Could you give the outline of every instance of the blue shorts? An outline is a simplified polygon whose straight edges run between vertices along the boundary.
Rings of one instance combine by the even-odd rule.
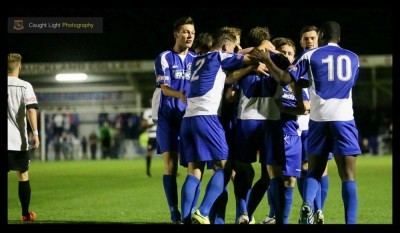
[[[244,120],[238,119],[236,128],[234,150],[234,159],[236,159],[243,162],[252,163],[257,161],[257,151],[260,151],[260,157],[265,157],[265,149],[264,142],[266,120]]]
[[[178,113],[180,112],[173,113],[172,110],[169,112],[159,112],[157,124],[156,138],[157,142],[157,154],[161,154],[168,151],[174,151],[179,152],[179,136],[182,118],[184,113]]]
[[[226,120],[225,121],[219,117],[219,119],[224,130],[227,143],[229,150],[229,157],[233,156],[232,154],[234,150],[234,139],[236,124],[236,119],[232,119]]]
[[[301,160],[303,162],[307,163],[308,161],[308,154],[307,150],[308,142],[308,130],[303,130],[301,134],[302,149]],[[333,154],[331,153],[329,153],[328,160],[331,160],[333,158]]]
[[[180,148],[181,152],[180,157],[180,164],[184,166],[189,162],[208,161],[213,161],[228,160],[228,148],[225,136],[225,133],[219,120],[217,115],[205,115],[203,116],[186,117],[182,119],[181,132],[181,137]]]
[[[285,155],[286,159],[286,163],[284,167],[282,167],[282,175],[287,176],[300,177],[301,171],[301,138],[297,135],[284,135]]]
[[[357,155],[361,154],[361,152],[358,140],[358,131],[355,125],[355,120],[347,121],[341,121],[319,122],[314,121],[310,120],[309,124],[308,145],[308,154],[319,155],[323,154],[327,152],[331,152],[335,155],[344,156]]]
[[[285,154],[284,141],[282,124],[280,120],[266,120],[265,127],[264,141],[265,155],[260,155],[260,162],[262,165],[281,166],[285,166]]]

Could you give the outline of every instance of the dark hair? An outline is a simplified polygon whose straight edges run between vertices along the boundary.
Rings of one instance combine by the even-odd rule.
[[[249,32],[247,38],[247,46],[250,47],[255,47],[260,45],[262,41],[266,40],[270,40],[271,36],[268,27],[253,27]]]
[[[291,46],[293,49],[295,54],[296,52],[296,47],[294,43],[290,38],[278,37],[276,38],[275,38],[270,42],[276,47],[274,48],[278,49],[283,46],[286,45]]]
[[[310,26],[306,26],[302,28],[301,29],[299,35],[300,35],[300,39],[301,39],[304,33],[312,31],[316,31],[318,34],[318,29],[319,31],[318,27],[312,25]]]
[[[200,53],[204,53],[210,51],[212,44],[212,37],[210,33],[204,32],[205,33],[200,33],[195,39],[193,42],[192,48],[195,50],[200,50]]]
[[[323,33],[324,40],[325,40],[328,42],[333,40],[338,42],[340,38],[341,30],[340,26],[337,22],[333,21],[328,21],[324,23],[323,23],[320,28],[320,32]]]
[[[174,23],[173,28],[174,32],[179,32],[181,26],[187,24],[194,25],[194,21],[193,21],[192,17],[180,17],[182,18],[178,18]]]

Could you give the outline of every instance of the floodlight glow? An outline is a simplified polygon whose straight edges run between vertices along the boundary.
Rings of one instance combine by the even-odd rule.
[[[57,74],[56,77],[55,77],[57,81],[64,82],[65,82],[83,81],[87,79],[87,75],[83,73],[65,73],[63,74]]]

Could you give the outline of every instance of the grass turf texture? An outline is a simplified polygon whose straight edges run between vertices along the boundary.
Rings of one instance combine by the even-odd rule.
[[[160,156],[155,156],[152,161],[152,178],[147,178],[145,170],[145,158],[129,160],[69,161],[57,161],[48,162],[32,161],[30,168],[30,178],[32,193],[30,211],[35,211],[38,219],[32,224],[62,223],[85,223],[156,224],[170,223],[170,216],[162,183],[163,162]],[[357,162],[357,177],[359,206],[358,213],[358,224],[392,224],[392,156],[359,156]],[[330,185],[328,195],[324,209],[325,223],[330,224],[344,224],[344,209],[341,196],[341,183],[338,176],[335,162],[332,159],[329,163],[329,177]],[[18,182],[14,171],[8,173],[8,224],[20,224],[21,213],[17,190]],[[229,182],[229,200],[226,213],[226,223],[235,223],[235,203],[232,182]],[[295,187],[293,204],[289,224],[298,224],[298,214],[301,202],[297,187]],[[266,195],[255,212],[256,223],[260,223],[265,217],[269,210]],[[179,166],[178,189],[179,193],[186,176],[186,169]],[[202,182],[200,204],[208,181],[211,175],[207,170]],[[260,172],[259,164],[254,163],[257,180]]]

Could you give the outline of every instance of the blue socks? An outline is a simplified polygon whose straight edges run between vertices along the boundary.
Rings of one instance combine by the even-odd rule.
[[[216,200],[218,198],[225,188],[224,175],[224,170],[222,169],[218,169],[211,178],[208,184],[207,185],[206,190],[203,201],[202,202],[199,208],[199,210],[203,216],[209,216],[209,213],[212,206]]]
[[[174,221],[180,221],[181,219],[180,213],[178,209],[178,200],[177,185],[176,176],[168,175],[163,175],[163,183],[164,189],[171,214],[171,220]]]
[[[346,224],[356,224],[357,220],[358,203],[357,190],[357,186],[355,181],[346,181],[342,182],[342,197],[345,209],[345,218]]]

